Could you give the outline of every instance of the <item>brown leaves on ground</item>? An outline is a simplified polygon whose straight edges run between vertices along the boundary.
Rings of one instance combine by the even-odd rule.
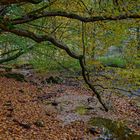
[[[127,121],[129,125],[129,129],[130,128],[136,132],[140,134],[140,108],[134,104],[133,100],[125,97],[121,98],[123,97],[113,97],[113,99],[112,99],[114,102],[115,114],[118,118],[118,119],[123,121]]]
[[[56,119],[55,114],[48,113],[45,106],[42,101],[38,97],[43,97],[45,92],[46,99],[49,95],[54,93],[54,96],[63,96],[63,93],[68,94],[66,93],[71,93],[76,95],[80,94],[90,94],[89,91],[83,89],[78,87],[61,85],[56,85],[46,86],[43,90],[31,84],[31,83],[15,81],[14,79],[9,79],[4,77],[0,77],[0,139],[5,140],[78,140],[82,139],[86,140],[87,130],[87,126],[84,122],[80,121],[74,122],[68,125],[64,126],[62,122]],[[96,109],[95,116],[92,117],[105,117],[110,118],[116,120],[126,120],[130,122],[130,127],[138,133],[140,133],[140,129],[139,125],[140,121],[140,109],[133,104],[128,98],[120,98],[116,96],[113,96],[109,99],[112,100],[113,105],[113,109],[108,112],[104,112],[103,110]],[[55,95],[56,91],[60,95]]]
[[[65,140],[79,139],[83,137],[82,133],[84,133],[84,124],[79,124],[79,128],[83,128],[79,130],[77,130],[76,125],[72,125],[74,126],[72,128],[68,127],[64,128],[60,122],[54,118],[51,114],[49,115],[47,114],[45,109],[42,103],[37,100],[37,97],[41,94],[42,94],[36,87],[28,83],[24,83],[18,82],[12,79],[2,78],[0,78],[0,139],[5,140],[36,140]],[[44,126],[39,126],[35,125],[35,122],[38,121],[38,120],[42,122]]]

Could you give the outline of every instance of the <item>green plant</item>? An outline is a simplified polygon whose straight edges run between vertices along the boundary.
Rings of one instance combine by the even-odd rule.
[[[115,67],[125,68],[126,66],[126,60],[122,59],[124,58],[112,57],[100,57],[99,60],[104,66],[108,66]]]

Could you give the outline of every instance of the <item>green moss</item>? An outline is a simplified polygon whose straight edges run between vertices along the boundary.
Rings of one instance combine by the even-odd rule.
[[[77,112],[75,113],[78,113],[80,115],[85,115],[88,111],[88,109],[84,106],[80,106],[78,107],[77,107],[75,111]]]

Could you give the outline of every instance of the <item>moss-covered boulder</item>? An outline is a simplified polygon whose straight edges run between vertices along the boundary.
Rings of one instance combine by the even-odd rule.
[[[2,73],[4,74],[0,74],[0,76],[2,76],[8,78],[12,78],[18,81],[22,82],[26,82],[24,75],[23,75],[19,73]]]

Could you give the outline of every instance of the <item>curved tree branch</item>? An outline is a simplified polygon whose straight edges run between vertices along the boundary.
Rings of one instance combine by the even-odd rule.
[[[39,13],[35,14],[27,14],[20,18],[15,19],[10,21],[12,25],[13,24],[14,25],[21,24],[29,22],[45,17],[64,17],[66,18],[78,20],[82,22],[89,22],[104,21],[110,20],[111,21],[121,20],[128,19],[136,19],[140,18],[140,13],[138,14],[126,15],[112,16],[114,15],[110,16],[100,16],[86,17],[82,16],[72,13],[64,12],[60,11],[52,12],[44,11],[46,12],[42,12],[38,14]]]
[[[71,51],[68,46],[64,44],[56,39],[50,36],[46,35],[38,35],[34,33],[27,30],[23,30],[22,28],[22,30],[18,29],[10,29],[4,25],[2,24],[0,24],[0,28],[5,31],[13,33],[19,36],[26,37],[31,39],[38,43],[45,42],[43,41],[48,41],[50,42],[55,46],[66,51],[70,56],[76,59],[79,59],[80,57],[80,55],[78,55]]]

